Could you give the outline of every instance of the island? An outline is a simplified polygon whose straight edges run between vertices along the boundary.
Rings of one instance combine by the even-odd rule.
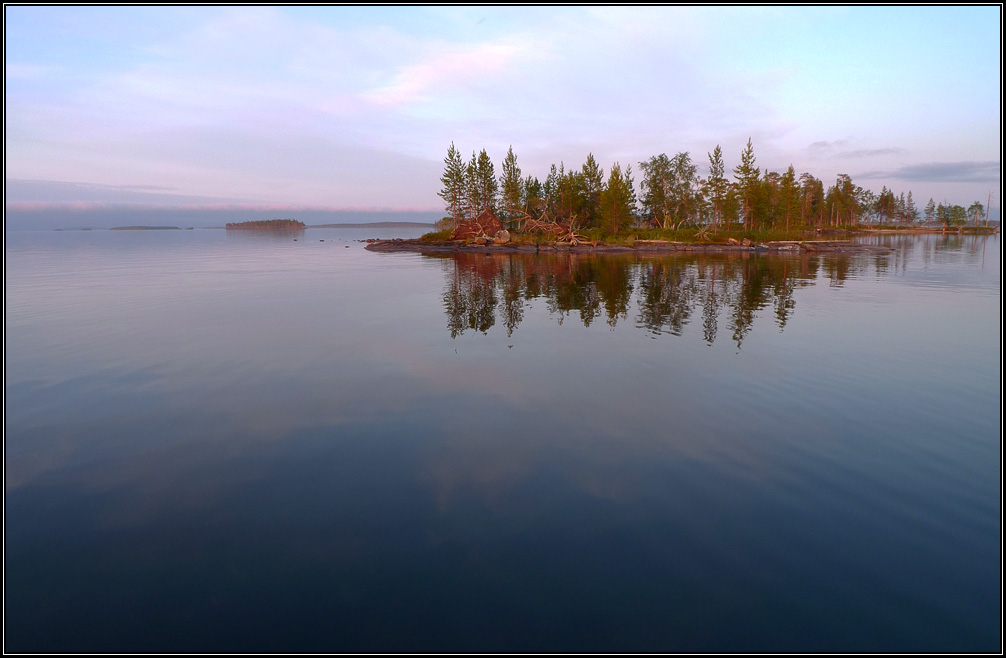
[[[416,240],[370,240],[366,248],[373,251],[466,251],[470,252],[567,250],[593,252],[642,251],[723,251],[814,252],[889,251],[887,246],[861,244],[852,238],[865,233],[880,232],[998,233],[998,222],[990,222],[991,193],[986,205],[977,200],[969,206],[929,201],[920,211],[910,191],[897,194],[885,186],[878,194],[855,184],[847,174],[839,174],[831,187],[807,172],[799,175],[791,164],[783,173],[758,167],[750,138],[730,176],[720,145],[708,154],[708,165],[694,161],[687,151],[669,157],[663,153],[638,163],[641,177],[638,197],[632,167],[614,162],[607,177],[591,153],[580,168],[553,165],[544,179],[522,173],[512,148],[507,152],[499,178],[485,148],[466,163],[452,142],[448,150],[439,193],[447,215],[435,225],[439,229]]]
[[[264,220],[229,223],[225,226],[226,230],[256,230],[279,231],[303,231],[306,227],[305,223],[292,219],[273,219],[271,220]]]

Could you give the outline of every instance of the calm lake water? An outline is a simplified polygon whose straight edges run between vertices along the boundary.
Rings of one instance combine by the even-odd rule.
[[[885,255],[603,257],[431,256],[367,253],[356,239],[382,236],[378,230],[312,229],[294,237],[196,231],[7,232],[5,255],[5,650],[13,652],[324,651],[999,651],[1001,647],[1001,250],[999,237],[872,237],[896,248]]]

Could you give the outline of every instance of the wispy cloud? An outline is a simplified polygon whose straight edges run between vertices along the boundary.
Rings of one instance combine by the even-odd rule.
[[[391,85],[364,92],[364,97],[380,105],[397,106],[445,93],[450,88],[463,88],[475,82],[484,81],[488,78],[493,79],[507,70],[511,63],[522,51],[516,44],[490,43],[467,48],[438,48],[436,52],[419,62],[406,64],[394,77],[394,81]]]
[[[838,149],[843,148],[849,144],[849,140],[841,139],[840,140],[828,141],[824,140],[813,142],[807,146],[806,151],[813,156],[820,157],[824,157],[834,155]]]
[[[855,177],[866,179],[882,179],[886,178],[910,182],[971,183],[997,183],[1001,181],[1001,164],[997,161],[959,161],[957,162],[936,162],[914,165],[909,165],[889,170],[876,170],[859,173]]]
[[[844,158],[867,158],[890,155],[899,155],[905,153],[905,149],[893,147],[891,148],[869,149],[862,149],[850,151],[842,151],[835,154],[835,157]]]

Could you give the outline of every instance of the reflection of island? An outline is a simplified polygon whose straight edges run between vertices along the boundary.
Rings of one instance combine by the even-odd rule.
[[[254,230],[287,231],[301,231],[305,229],[305,224],[297,220],[289,219],[274,219],[272,220],[263,220],[232,223],[227,223],[225,227],[228,230]]]
[[[586,327],[602,317],[611,327],[635,312],[635,326],[654,334],[681,335],[685,326],[694,320],[702,323],[703,338],[709,345],[715,341],[721,321],[725,321],[738,348],[751,330],[758,310],[771,306],[777,326],[782,330],[795,310],[794,289],[810,285],[819,273],[839,286],[845,278],[850,266],[848,258],[763,258],[722,254],[642,258],[634,256],[557,254],[545,256],[460,254],[444,257],[450,278],[443,297],[452,338],[471,330],[486,333],[499,321],[510,335],[523,320],[526,307],[535,299],[544,299],[550,314],[556,316],[560,324],[575,311]]]

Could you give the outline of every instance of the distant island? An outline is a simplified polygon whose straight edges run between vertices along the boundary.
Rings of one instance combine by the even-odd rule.
[[[182,230],[177,226],[114,226],[108,230]],[[79,230],[90,230],[90,228],[82,228]]]
[[[275,219],[269,220],[250,221],[233,223],[227,223],[225,227],[228,230],[268,230],[291,231],[300,231],[305,229],[306,225],[302,222],[292,219]]]

